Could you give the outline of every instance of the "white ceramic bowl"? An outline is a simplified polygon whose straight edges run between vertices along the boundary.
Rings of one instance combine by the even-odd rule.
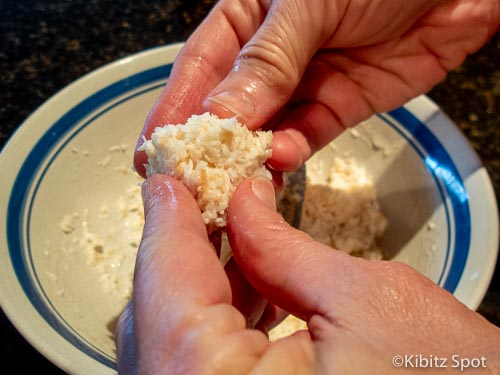
[[[1,153],[0,218],[0,304],[16,327],[38,350],[67,372],[75,374],[110,374],[116,371],[112,325],[125,303],[128,292],[122,278],[132,271],[134,254],[138,240],[135,228],[140,221],[140,206],[135,185],[138,180],[129,170],[136,139],[148,112],[164,85],[181,44],[147,51],[115,62],[85,76],[51,98],[25,122]],[[381,244],[394,258],[408,263],[446,289],[471,308],[476,308],[482,299],[492,276],[498,249],[498,220],[494,195],[487,173],[465,139],[449,119],[427,97],[421,97],[392,112],[375,116],[340,138],[315,156],[327,167],[335,156],[348,154],[373,175],[383,211],[390,223]],[[113,253],[113,248],[128,249],[126,258]],[[107,257],[104,261],[94,258],[100,251]],[[105,276],[110,273],[118,278]]]

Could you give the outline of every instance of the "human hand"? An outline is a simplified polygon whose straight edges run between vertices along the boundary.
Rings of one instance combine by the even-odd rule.
[[[409,267],[395,262],[371,261],[355,258],[315,242],[307,235],[289,226],[275,211],[274,192],[271,184],[263,180],[247,180],[239,186],[230,204],[228,232],[236,261],[240,269],[256,290],[272,302],[307,321],[308,329],[271,344],[262,332],[246,328],[244,315],[233,306],[231,286],[208,239],[197,207],[189,192],[178,182],[165,176],[154,175],[145,184],[146,223],[137,261],[132,301],[120,318],[117,328],[118,371],[124,374],[216,374],[381,373],[386,374],[396,370],[392,363],[394,355],[417,355],[447,358],[450,371],[452,354],[467,358],[485,357],[486,371],[494,372],[500,370],[500,330],[460,303],[451,295]]]
[[[378,112],[390,110],[427,91],[445,77],[446,72],[458,66],[468,54],[477,50],[499,28],[500,6],[497,0],[416,0],[412,1],[384,0],[321,0],[312,2],[308,0],[221,0],[189,39],[178,57],[167,86],[147,119],[143,132],[147,139],[155,127],[169,123],[184,123],[191,114],[208,111],[223,117],[236,116],[251,129],[263,127],[274,130],[273,156],[268,163],[277,170],[294,170],[306,161],[310,155],[333,139],[345,129]],[[146,157],[142,151],[135,154],[135,167],[143,176]]]
[[[204,364],[188,360],[185,364],[175,362],[168,354],[187,355],[195,347],[200,334],[208,330],[214,330],[215,335],[206,342],[209,346],[219,340],[230,346],[233,341],[241,346],[255,341],[256,334],[243,332],[246,326],[255,326],[262,316],[265,320],[272,308],[248,283],[242,276],[233,259],[223,268],[220,263],[215,250],[209,238],[198,207],[190,192],[179,182],[169,177],[158,174],[150,177],[143,183],[143,197],[145,213],[145,225],[135,268],[133,296],[117,323],[116,335],[119,370],[122,374],[149,373],[153,374],[188,373],[187,368],[201,370],[200,365],[210,365],[212,359],[207,358]],[[242,333],[227,339],[218,333],[227,333],[240,327]],[[211,348],[200,347],[200,358],[209,354],[202,352]],[[193,332],[192,339],[184,335]],[[242,353],[243,359],[252,353]],[[241,348],[234,347],[238,354]],[[215,357],[216,362],[224,359]]]

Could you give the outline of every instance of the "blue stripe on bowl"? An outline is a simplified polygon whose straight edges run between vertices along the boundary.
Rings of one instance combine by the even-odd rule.
[[[43,171],[39,171],[41,165],[53,149],[57,146],[60,139],[70,132],[74,126],[87,116],[91,114],[114,99],[140,87],[157,81],[166,79],[170,74],[172,63],[139,73],[116,82],[102,89],[81,102],[66,113],[58,120],[50,128],[40,139],[29,154],[20,169],[12,189],[7,212],[7,239],[11,261],[19,282],[31,303],[49,325],[68,341],[80,350],[101,363],[116,370],[116,363],[80,336],[64,322],[60,315],[51,305],[47,304],[39,290],[45,295],[42,287],[37,279],[32,278],[31,274],[36,275],[31,262],[32,257],[30,248],[25,249],[23,245],[24,222],[28,222],[27,212],[32,211],[30,206],[26,211],[30,188],[36,183],[37,187],[41,182],[41,177],[50,166],[48,162]]]
[[[27,255],[29,260],[27,269],[31,269],[33,273],[34,285],[38,285],[41,295],[45,298],[45,302],[61,322],[67,326],[72,331],[75,336],[84,341],[94,350],[111,360],[111,358],[84,338],[68,324],[64,318],[57,310],[48,297],[39,280],[38,274],[34,265],[31,248],[31,240],[30,231],[33,206],[38,190],[42,183],[45,175],[49,170],[49,168],[63,149],[67,146],[68,143],[84,129],[100,117],[109,111],[136,97],[156,89],[164,86],[164,82],[159,84],[155,84],[139,91],[134,91],[134,93],[110,105],[106,106],[90,119],[80,126],[64,142],[57,144],[57,151],[51,157],[47,157],[48,161],[46,166],[37,177],[38,182],[36,183],[30,200],[25,206],[27,207],[26,240]]]
[[[26,158],[17,176],[11,192],[7,215],[7,236],[10,258],[20,284],[34,307],[51,327],[77,348],[92,358],[111,368],[116,370],[116,363],[83,338],[68,325],[48,300],[33,267],[28,237],[28,249],[24,248],[23,234],[25,229],[23,223],[28,223],[33,199],[46,171],[55,157],[67,143],[80,129],[62,144],[58,142],[72,130],[75,125],[113,100],[145,85],[168,78],[173,64],[167,64],[138,73],[109,85],[81,102],[67,112],[57,121],[50,128],[40,139]],[[451,265],[447,276],[442,286],[450,292],[455,290],[463,272],[467,258],[470,242],[470,216],[466,191],[457,169],[449,155],[437,139],[424,124],[403,107],[389,113],[391,117],[403,126],[415,139],[425,151],[427,155],[421,155],[439,187],[441,182],[450,198],[454,223],[460,223],[461,230],[455,230],[455,245],[453,251],[447,250],[451,255]],[[59,147],[41,172],[41,166],[55,147]],[[34,185],[35,189],[31,201],[27,202],[30,190]],[[415,149],[418,149],[411,138],[406,137]],[[394,124],[382,117],[386,123],[395,128]],[[447,267],[448,255],[442,273],[443,276]],[[95,116],[83,126],[89,125],[97,117]],[[111,106],[116,106],[124,101],[121,101]],[[444,207],[446,203],[442,194]],[[109,107],[100,113],[107,111]]]
[[[451,232],[452,226],[451,226],[449,209],[446,203],[446,191],[443,190],[443,187],[438,178],[433,172],[431,174],[436,184],[444,208],[447,228],[445,257],[443,267],[436,283],[442,287],[442,281],[446,271],[449,260],[451,249]],[[422,160],[425,160],[427,156],[422,145],[420,145],[414,137],[410,137],[406,132],[401,129],[402,125],[398,122],[394,122],[388,118],[386,114],[379,114],[378,117],[400,134],[412,147]]]
[[[409,111],[406,108],[402,107],[388,113],[390,116],[403,125],[406,130],[418,141],[427,154],[423,155],[423,160],[428,169],[436,180],[442,183],[445,188],[451,203],[454,226],[454,247],[452,253],[451,264],[447,276],[443,283],[439,279],[439,284],[445,289],[452,293],[455,291],[459,283],[466,264],[470,246],[471,236],[471,229],[470,212],[468,195],[458,169],[449,154],[440,142],[428,128]],[[441,277],[442,278],[447,265],[445,262]],[[446,208],[446,202],[443,198],[443,203]]]

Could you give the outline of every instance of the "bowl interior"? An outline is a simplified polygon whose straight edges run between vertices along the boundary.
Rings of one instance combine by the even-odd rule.
[[[114,358],[114,343],[112,339],[115,319],[123,308],[131,292],[131,279],[142,228],[143,217],[139,183],[141,179],[132,171],[131,165],[135,144],[147,112],[159,93],[157,89],[128,101],[115,110],[108,111],[77,131],[57,150],[57,154],[46,167],[45,172],[31,203],[29,235],[32,264],[42,289],[58,314],[81,338],[91,343],[108,356]]]
[[[142,225],[142,210],[138,177],[130,169],[134,146],[144,118],[159,92],[155,89],[142,97],[132,99],[119,110],[107,112],[69,138],[46,168],[31,204],[29,233],[31,259],[40,287],[61,319],[83,339],[111,358],[115,357],[112,333],[115,320],[125,305],[131,291],[131,277]],[[448,229],[445,212],[438,187],[422,160],[408,142],[380,118],[376,117],[347,132],[313,157],[308,163],[308,177],[318,184],[325,180],[327,171],[336,157],[351,158],[369,171],[375,183],[383,213],[388,219],[389,224],[381,242],[386,258],[399,260],[409,264],[438,283],[446,257]]]
[[[442,277],[443,265],[445,261],[449,231],[443,196],[433,176],[416,150],[397,130],[387,124],[384,117],[376,116],[347,131],[312,157],[308,164],[307,175],[313,182],[325,184],[328,172],[334,162],[335,158],[352,159],[367,171],[374,183],[381,209],[388,222],[388,226],[381,239],[380,244],[385,259],[397,260],[408,264],[438,283]]]
[[[21,331],[37,348],[62,367],[73,373],[113,373],[116,367],[113,334],[115,321],[131,294],[131,279],[143,221],[139,179],[131,170],[134,147],[147,114],[164,86],[179,46],[148,52],[101,70],[60,95],[31,118],[2,155],[2,163],[15,166],[10,183],[0,189],[3,196],[10,199],[6,215],[7,233],[0,238],[5,245],[5,261],[1,265],[5,282],[14,287],[0,291],[2,306]],[[487,176],[478,162],[466,173],[457,169],[462,153],[470,154],[469,148],[442,146],[445,138],[431,130],[405,108],[392,113],[377,115],[345,133],[314,156],[307,164],[307,176],[314,182],[324,183],[327,171],[337,157],[350,158],[368,171],[375,184],[382,211],[389,222],[380,244],[386,258],[405,262],[453,293],[467,305],[475,307],[485,291],[493,269],[498,238],[498,220],[494,209],[482,214],[494,200]],[[47,343],[47,332],[58,335],[79,355],[69,365],[65,344]],[[429,101],[420,99],[419,104],[429,109]]]

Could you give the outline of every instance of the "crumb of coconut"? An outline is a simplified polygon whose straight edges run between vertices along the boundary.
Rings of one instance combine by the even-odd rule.
[[[146,166],[147,176],[159,173],[171,176],[183,182],[195,198],[202,212],[202,216],[209,232],[226,227],[226,217],[229,201],[238,184],[245,179],[259,176],[271,180],[271,175],[264,164],[271,155],[272,132],[258,131],[252,131],[238,122],[236,118],[220,119],[216,116],[209,113],[205,113],[201,115],[194,115],[187,120],[186,124],[168,125],[156,128],[151,136],[151,140],[146,140],[138,149],[146,152],[148,159]]]

